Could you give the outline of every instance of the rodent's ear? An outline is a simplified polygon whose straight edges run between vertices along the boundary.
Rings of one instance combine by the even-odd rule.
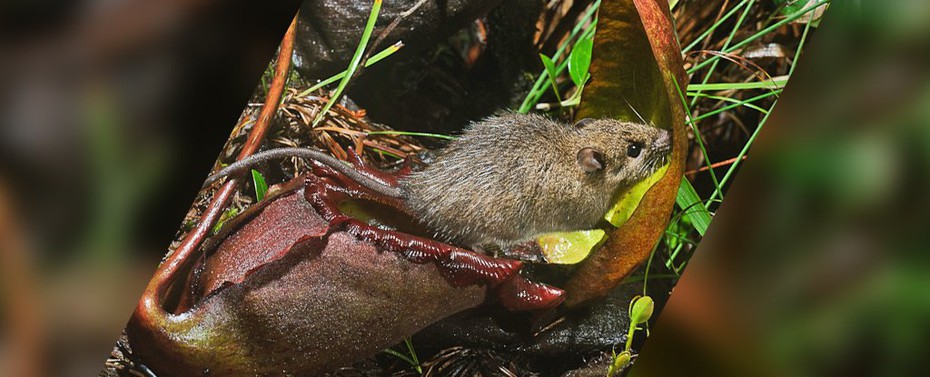
[[[603,153],[591,147],[585,147],[578,151],[577,156],[577,162],[585,172],[590,173],[604,168]]]
[[[573,127],[578,128],[582,128],[587,125],[594,121],[594,119],[588,118],[583,118],[575,123]]]

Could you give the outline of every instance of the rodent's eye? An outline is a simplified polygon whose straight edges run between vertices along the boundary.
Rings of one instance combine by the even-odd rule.
[[[633,142],[628,146],[627,155],[632,158],[637,158],[641,153],[644,146],[643,143],[637,142]]]
[[[583,118],[575,123],[574,126],[576,128],[582,128],[587,125],[594,121],[594,119],[588,118]]]
[[[587,174],[604,168],[603,154],[599,151],[591,147],[581,148],[577,154],[577,161],[581,167]]]

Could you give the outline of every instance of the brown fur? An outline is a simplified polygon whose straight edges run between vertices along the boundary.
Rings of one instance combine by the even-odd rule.
[[[489,118],[473,124],[458,138],[441,151],[433,163],[420,172],[413,173],[401,181],[403,196],[417,218],[435,232],[438,237],[468,245],[478,245],[492,243],[504,246],[521,242],[545,232],[587,229],[595,226],[611,206],[617,194],[650,175],[666,161],[670,145],[667,131],[645,125],[608,119],[588,120],[576,126],[562,124],[538,115],[508,114]],[[601,152],[604,165],[602,169],[586,173],[578,161],[579,151],[589,147]],[[644,146],[638,158],[627,157],[628,146],[636,141]]]

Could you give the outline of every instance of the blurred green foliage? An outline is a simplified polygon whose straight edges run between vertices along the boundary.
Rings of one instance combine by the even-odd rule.
[[[874,2],[834,2],[813,38],[750,158],[734,183],[676,289],[632,371],[632,375],[836,376],[857,375],[894,376],[926,375],[930,362],[926,357],[926,341],[930,336],[930,196],[930,45],[930,14],[927,1]]]

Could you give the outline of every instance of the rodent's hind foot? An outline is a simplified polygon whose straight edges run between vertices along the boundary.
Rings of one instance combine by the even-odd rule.
[[[502,254],[508,258],[518,259],[525,262],[538,263],[548,263],[543,253],[543,251],[538,242],[534,240],[531,240],[501,248]]]

